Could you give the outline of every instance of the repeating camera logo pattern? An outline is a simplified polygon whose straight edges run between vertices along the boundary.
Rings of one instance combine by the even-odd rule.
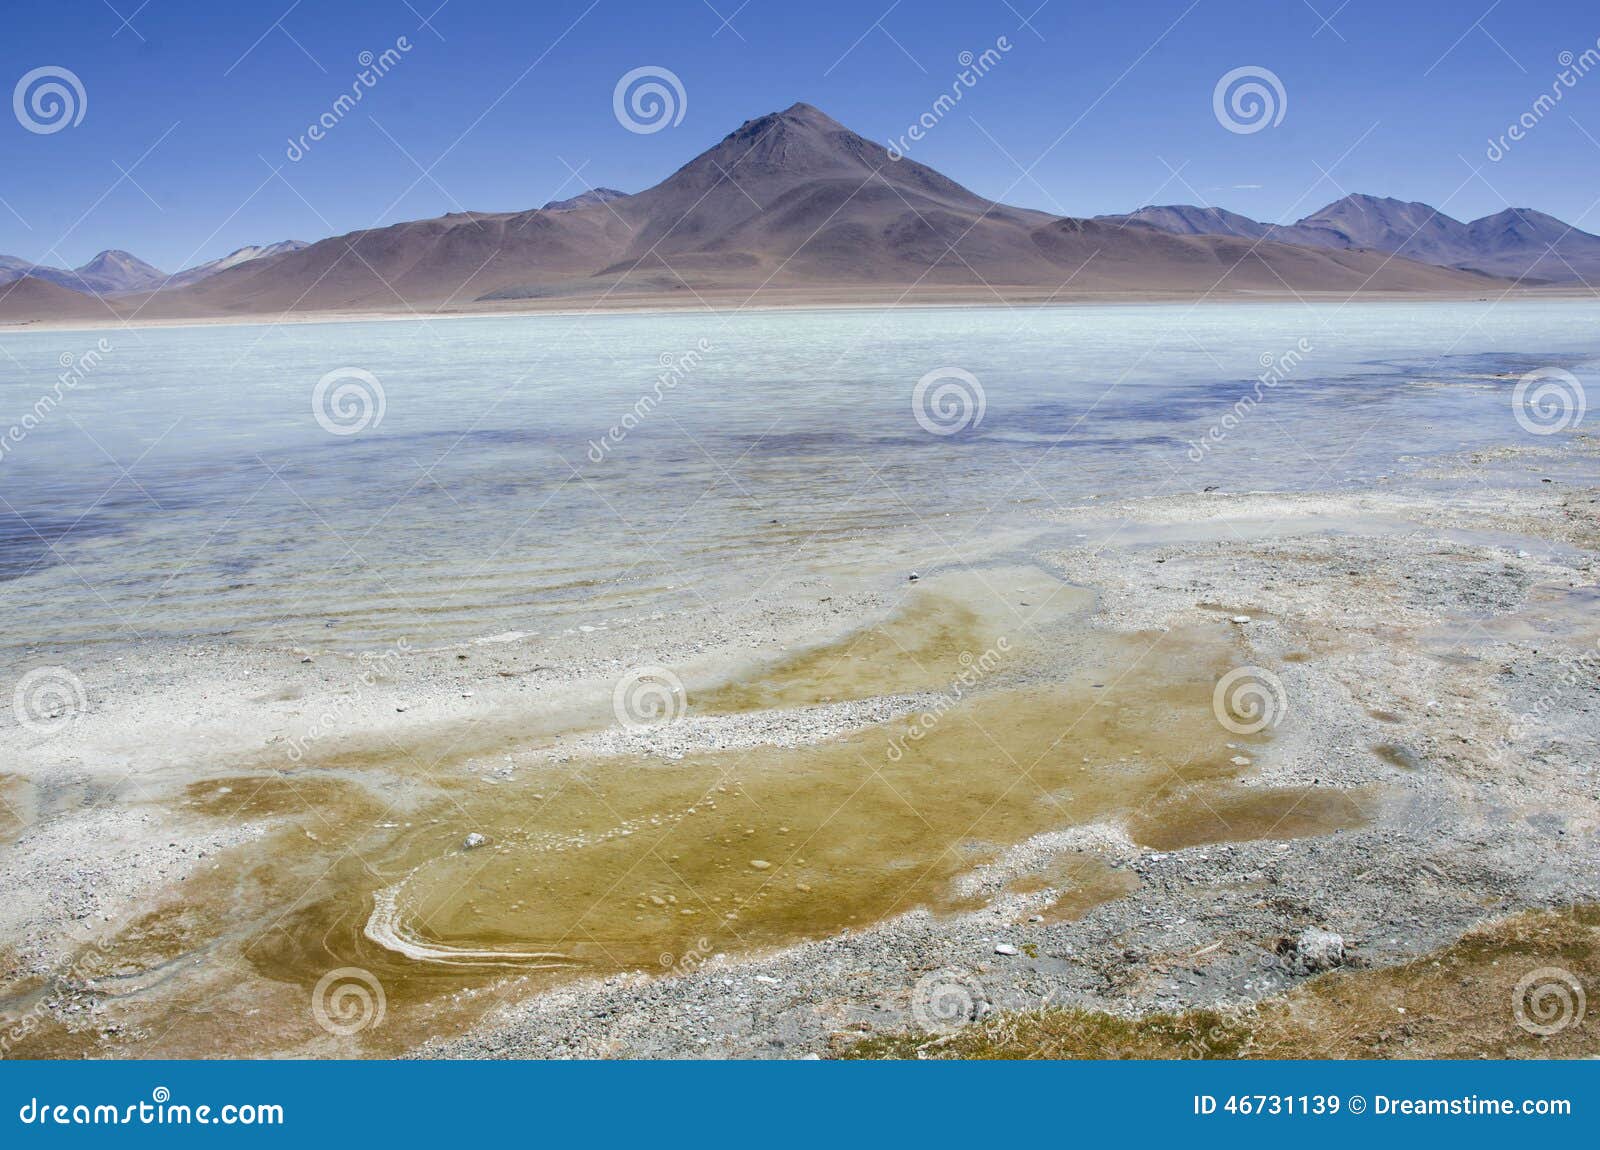
[[[54,133],[68,127],[75,127],[82,123],[87,109],[87,93],[79,77],[68,68],[51,65],[36,68],[23,75],[15,86],[13,94],[13,110],[18,123],[29,132],[42,135]]]
[[[1219,124],[1234,134],[1253,134],[1269,127],[1276,127],[1282,123],[1287,110],[1287,92],[1280,78],[1270,69],[1252,65],[1233,69],[1218,80],[1213,92],[1213,112]]]
[[[1581,381],[1571,373],[1561,369],[1536,369],[1524,375],[1514,388],[1512,401],[1515,418],[1523,429],[1535,435],[1549,435],[1578,427],[1586,413],[1586,393]]]
[[[911,994],[911,1013],[917,1025],[924,1030],[935,1033],[949,1033],[975,1020],[988,1008],[988,996],[981,982],[969,971],[953,966],[927,973],[916,982]]]
[[[939,436],[952,436],[980,425],[986,412],[986,393],[981,383],[973,374],[958,367],[948,366],[928,372],[915,384],[912,395],[912,410],[917,423],[928,433]]]
[[[16,721],[25,729],[47,736],[56,734],[68,727],[87,707],[87,695],[83,684],[76,675],[64,667],[52,666],[34,669],[24,674],[14,687],[13,708]]]
[[[1545,1037],[1552,1036],[1568,1028],[1582,1025],[1586,1012],[1586,997],[1582,985],[1572,973],[1562,968],[1544,967],[1530,972],[1519,981],[1513,994],[1513,1012],[1519,1026],[1529,1033]]]
[[[618,80],[613,93],[613,108],[616,119],[626,130],[639,134],[652,134],[682,124],[687,108],[687,93],[679,77],[669,69],[660,66],[648,65],[630,70]]]
[[[639,731],[675,722],[683,716],[687,706],[687,697],[681,680],[669,669],[657,665],[631,669],[615,686],[613,694],[613,709],[617,720],[628,730]]]
[[[380,424],[386,411],[386,395],[380,380],[370,372],[353,366],[333,370],[322,376],[314,387],[312,398],[313,413],[319,425],[330,434],[341,436],[353,435]]]
[[[329,971],[320,978],[312,992],[311,1007],[313,1017],[319,1026],[330,1034],[346,1037],[381,1026],[386,1014],[386,994],[378,978],[363,968],[343,967]]]
[[[1281,679],[1268,670],[1253,665],[1232,669],[1216,683],[1212,699],[1214,715],[1224,728],[1233,733],[1243,735],[1254,734],[1279,724],[1288,712],[1288,698]]]

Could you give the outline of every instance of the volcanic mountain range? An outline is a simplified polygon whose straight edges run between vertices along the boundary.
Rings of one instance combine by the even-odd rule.
[[[75,318],[89,314],[171,318],[336,311],[458,311],[548,304],[571,307],[769,297],[781,301],[826,293],[887,301],[940,295],[975,299],[1332,292],[1479,294],[1520,282],[1573,282],[1600,273],[1600,239],[1536,212],[1512,209],[1465,225],[1421,204],[1351,195],[1290,226],[1267,225],[1217,208],[1147,207],[1125,216],[1071,218],[995,203],[910,158],[892,159],[888,151],[804,103],[749,121],[653,187],[632,195],[601,187],[527,211],[454,213],[324,239],[252,247],[170,277],[125,252],[106,252],[71,272],[0,257],[0,320]]]

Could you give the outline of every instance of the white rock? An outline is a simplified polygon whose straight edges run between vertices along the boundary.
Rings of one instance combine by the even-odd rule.
[[[1231,618],[1231,622],[1238,624],[1246,624],[1251,622],[1251,617],[1246,615],[1236,615]]]
[[[1016,956],[1019,952],[1016,946],[1005,943],[995,944],[994,953],[1004,956]]]
[[[468,834],[463,842],[463,849],[470,850],[480,847],[486,844],[488,840],[485,836],[477,832],[473,832]]]
[[[1305,972],[1312,973],[1331,969],[1344,963],[1344,940],[1340,934],[1314,927],[1304,930],[1297,940],[1295,950],[1298,964]]]

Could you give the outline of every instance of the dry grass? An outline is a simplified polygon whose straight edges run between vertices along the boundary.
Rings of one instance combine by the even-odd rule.
[[[845,1051],[845,1057],[977,1059],[1442,1058],[1571,1058],[1600,1054],[1600,1018],[1584,1019],[1553,996],[1543,1000],[1552,1013],[1539,1014],[1539,1004],[1524,996],[1526,1016],[1533,1022],[1571,1020],[1553,1035],[1538,1035],[1520,1026],[1514,1010],[1520,981],[1542,967],[1566,971],[1585,989],[1600,988],[1600,907],[1579,907],[1560,912],[1529,912],[1478,929],[1450,947],[1396,968],[1332,972],[1241,1012],[1202,1010],[1129,1019],[1102,1013],[1060,1008],[993,1016],[946,1036],[914,1034],[873,1037]]]

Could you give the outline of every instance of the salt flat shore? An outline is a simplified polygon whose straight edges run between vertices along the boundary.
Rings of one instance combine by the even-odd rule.
[[[11,824],[0,839],[0,952],[6,959],[0,1002],[18,1054],[400,1054],[440,1057],[793,1057],[840,1054],[866,1036],[926,1027],[928,993],[955,1000],[962,1017],[1062,1004],[1126,1015],[1255,1001],[1291,988],[1312,973],[1281,950],[1310,927],[1340,935],[1347,967],[1389,967],[1451,943],[1471,928],[1523,909],[1600,902],[1600,588],[1600,441],[1582,437],[1434,460],[1376,488],[1298,493],[1211,492],[1061,506],[1042,515],[1021,562],[1090,595],[976,695],[1041,682],[1063,642],[1128,641],[1139,653],[1106,692],[1163,675],[1179,643],[1215,644],[1239,667],[1270,672],[1271,729],[1230,743],[1237,778],[1152,793],[1121,813],[976,844],[945,905],[745,948],[708,926],[709,944],[601,973],[497,970],[455,972],[447,993],[390,993],[389,1025],[343,1035],[315,1025],[305,1004],[316,972],[345,954],[336,946],[297,965],[261,963],[256,943],[304,909],[299,889],[253,909],[243,875],[294,849],[332,868],[333,810],[389,828],[432,809],[397,792],[409,772],[447,775],[456,789],[507,787],[574,761],[644,760],[669,773],[686,755],[816,748],[937,710],[950,692],[938,675],[894,677],[854,698],[787,697],[634,731],[619,729],[609,707],[617,674],[641,662],[674,668],[695,698],[745,681],[789,654],[867,633],[906,605],[906,578],[780,580],[758,598],[667,618],[619,619],[603,629],[413,653],[368,678],[350,655],[223,646],[124,652],[78,668],[91,704],[67,729],[41,738],[22,730],[4,779]],[[305,785],[301,803],[232,804],[253,782],[290,775]],[[923,569],[925,586],[960,578],[966,563]],[[1264,822],[1249,793],[1287,796]],[[436,834],[454,843],[471,824],[445,821]],[[1010,628],[1029,631],[1032,597]]]

